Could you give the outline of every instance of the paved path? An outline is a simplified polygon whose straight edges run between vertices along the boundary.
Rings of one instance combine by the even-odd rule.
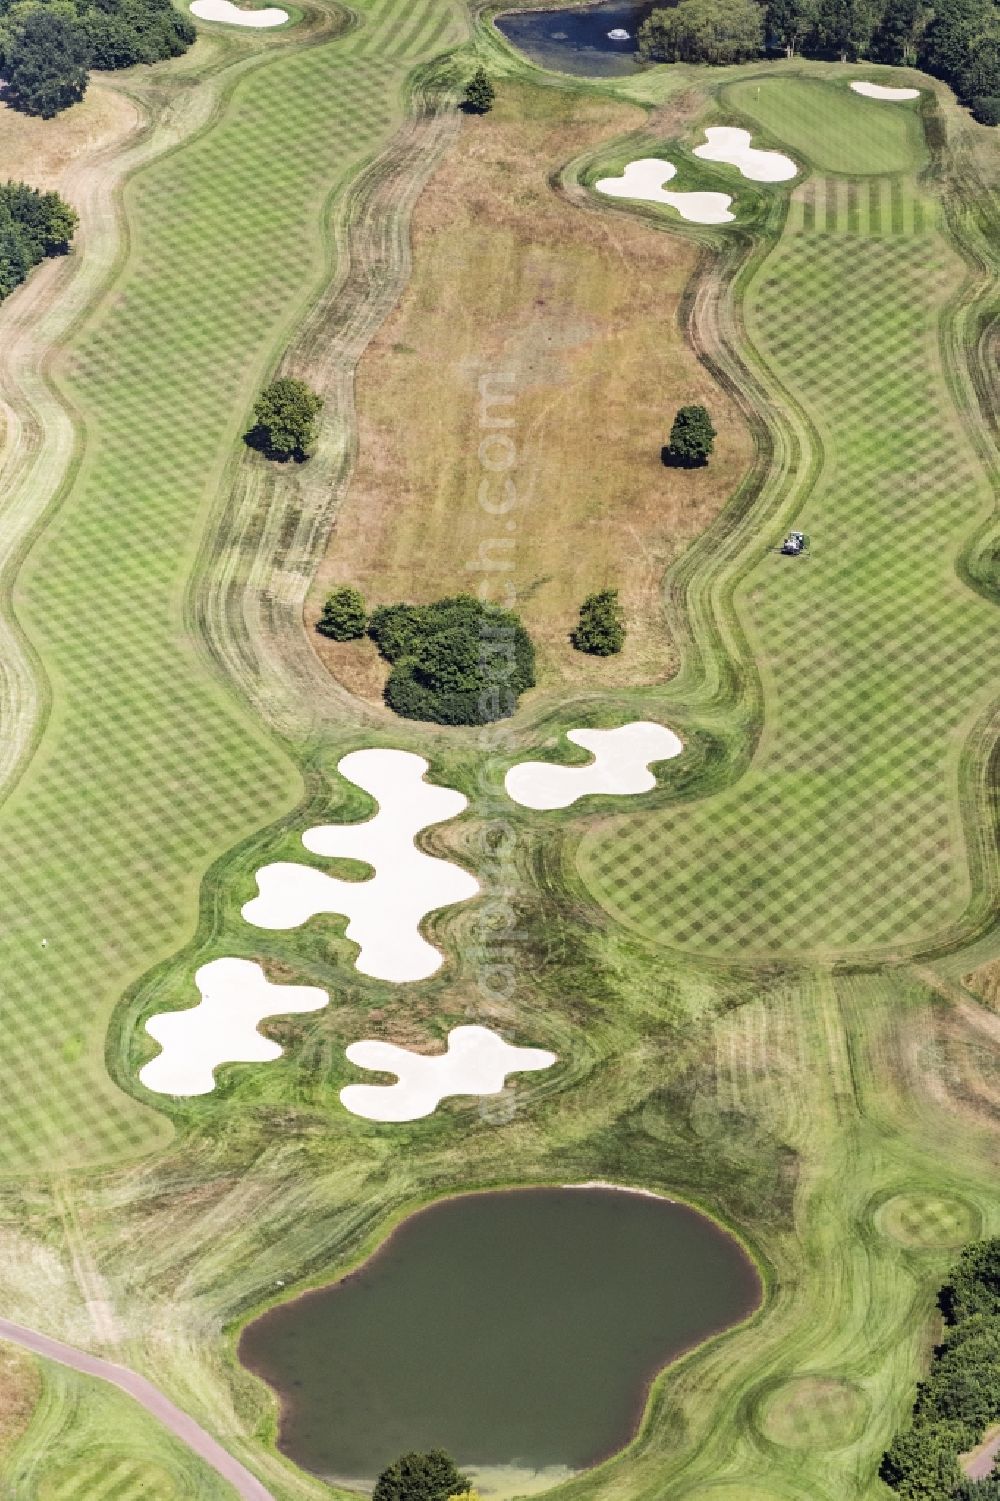
[[[8,1340],[35,1354],[114,1385],[136,1401],[173,1435],[231,1485],[243,1501],[276,1501],[263,1484],[192,1418],[177,1407],[156,1387],[144,1377],[128,1369],[5,1319],[0,1319],[0,1339]]]
[[[962,1469],[967,1478],[977,1481],[987,1478],[993,1473],[1000,1455],[1000,1426],[995,1426],[988,1431],[982,1443],[962,1461]]]

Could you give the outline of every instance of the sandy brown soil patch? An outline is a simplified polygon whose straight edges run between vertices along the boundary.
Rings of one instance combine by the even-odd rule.
[[[630,105],[507,83],[493,115],[465,122],[460,139],[419,200],[413,222],[414,265],[408,292],[360,363],[357,385],[359,450],[356,472],[311,595],[308,623],[313,625],[323,595],[336,583],[356,582],[372,604],[401,599],[422,602],[485,582],[498,602],[513,596],[538,644],[542,683],[591,685],[657,681],[676,667],[663,622],[660,587],[665,568],[722,507],[749,460],[750,438],[732,407],[686,346],[678,321],[679,301],[699,255],[691,243],[620,214],[580,209],[552,188],[550,175],[587,148],[643,125],[645,116]],[[620,588],[630,627],[628,646],[618,659],[599,661],[574,653],[567,638],[584,595],[607,586]],[[660,456],[677,405],[694,400],[709,405],[719,430],[716,457],[703,472],[665,469]],[[372,646],[319,643],[325,662],[353,691],[375,699],[385,674]]]

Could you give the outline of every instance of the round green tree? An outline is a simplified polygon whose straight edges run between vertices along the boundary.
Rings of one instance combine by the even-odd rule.
[[[470,1486],[469,1477],[460,1472],[449,1454],[439,1449],[424,1453],[412,1452],[403,1455],[386,1468],[379,1476],[373,1491],[373,1501],[448,1501],[449,1497],[468,1491]]]
[[[366,634],[368,624],[368,615],[363,597],[357,589],[350,586],[343,586],[332,591],[325,601],[316,628],[318,632],[334,640],[343,641],[357,640]]]
[[[246,435],[247,442],[270,457],[282,459],[296,458],[301,460],[307,458],[316,442],[316,420],[323,404],[322,399],[302,381],[291,377],[281,377],[270,383],[260,394],[253,409],[254,424]]]
[[[4,70],[10,101],[23,112],[49,118],[83,98],[87,86],[90,50],[85,36],[75,19],[55,7],[41,6],[29,11],[15,23],[5,47]]]
[[[663,451],[663,458],[668,464],[681,467],[697,467],[706,464],[713,449],[716,433],[708,410],[702,405],[682,406],[677,412],[672,427],[668,444]]]
[[[484,114],[490,111],[495,99],[495,88],[484,68],[480,66],[472,76],[466,87],[463,102],[464,109],[469,113]]]
[[[572,644],[579,650],[593,655],[606,656],[620,653],[626,638],[624,614],[619,602],[617,590],[609,589],[588,596],[581,605],[578,624],[571,635]]]

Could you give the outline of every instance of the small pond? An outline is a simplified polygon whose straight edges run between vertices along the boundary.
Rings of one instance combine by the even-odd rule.
[[[614,76],[635,72],[639,66],[636,39],[637,29],[653,9],[653,4],[624,4],[619,0],[606,0],[606,3],[580,8],[518,12],[497,16],[495,25],[509,41],[540,67],[590,76]],[[614,40],[607,33],[616,29],[628,31],[628,39]],[[675,0],[660,0],[661,5]]]
[[[366,1489],[384,1465],[407,1450],[444,1447],[469,1468],[484,1491],[520,1494],[592,1464],[624,1445],[638,1428],[651,1378],[674,1356],[752,1313],[762,1297],[757,1269],[736,1241],[711,1220],[686,1206],[649,1196],[599,1188],[543,1188],[472,1194],[440,1202],[407,1218],[367,1262],[342,1281],[276,1307],[247,1326],[240,1341],[239,1358],[274,1388],[283,1402],[278,1446],[295,1462],[318,1474]]]

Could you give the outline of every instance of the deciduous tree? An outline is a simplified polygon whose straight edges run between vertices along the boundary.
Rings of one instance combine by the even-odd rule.
[[[4,69],[10,101],[27,113],[48,118],[83,98],[87,87],[90,56],[88,44],[72,12],[60,5],[43,6],[22,11],[12,25],[4,51]]]
[[[309,456],[316,441],[316,419],[323,405],[321,398],[298,378],[280,377],[268,385],[257,399],[253,411],[254,423],[246,435],[247,442],[274,458],[285,459],[294,457],[301,460]]]
[[[359,639],[365,635],[368,625],[368,616],[363,597],[357,589],[349,586],[343,586],[332,591],[326,598],[316,628],[318,632],[332,639],[343,641]]]
[[[640,54],[651,61],[726,64],[736,63],[757,56],[763,50],[764,36],[763,9],[753,0],[681,0],[673,9],[655,9],[639,29],[638,40]]]
[[[404,1454],[381,1473],[374,1487],[372,1501],[448,1501],[449,1496],[469,1490],[469,1478],[458,1470],[450,1455],[443,1450],[437,1449],[425,1453],[411,1452]]]
[[[669,441],[663,452],[664,462],[681,467],[697,467],[706,464],[713,449],[716,433],[708,410],[702,405],[695,404],[681,407],[676,413],[672,426]]]
[[[626,637],[624,613],[619,603],[618,590],[607,589],[588,596],[581,604],[578,623],[571,635],[572,644],[580,651],[601,656],[616,654],[622,650]]]

